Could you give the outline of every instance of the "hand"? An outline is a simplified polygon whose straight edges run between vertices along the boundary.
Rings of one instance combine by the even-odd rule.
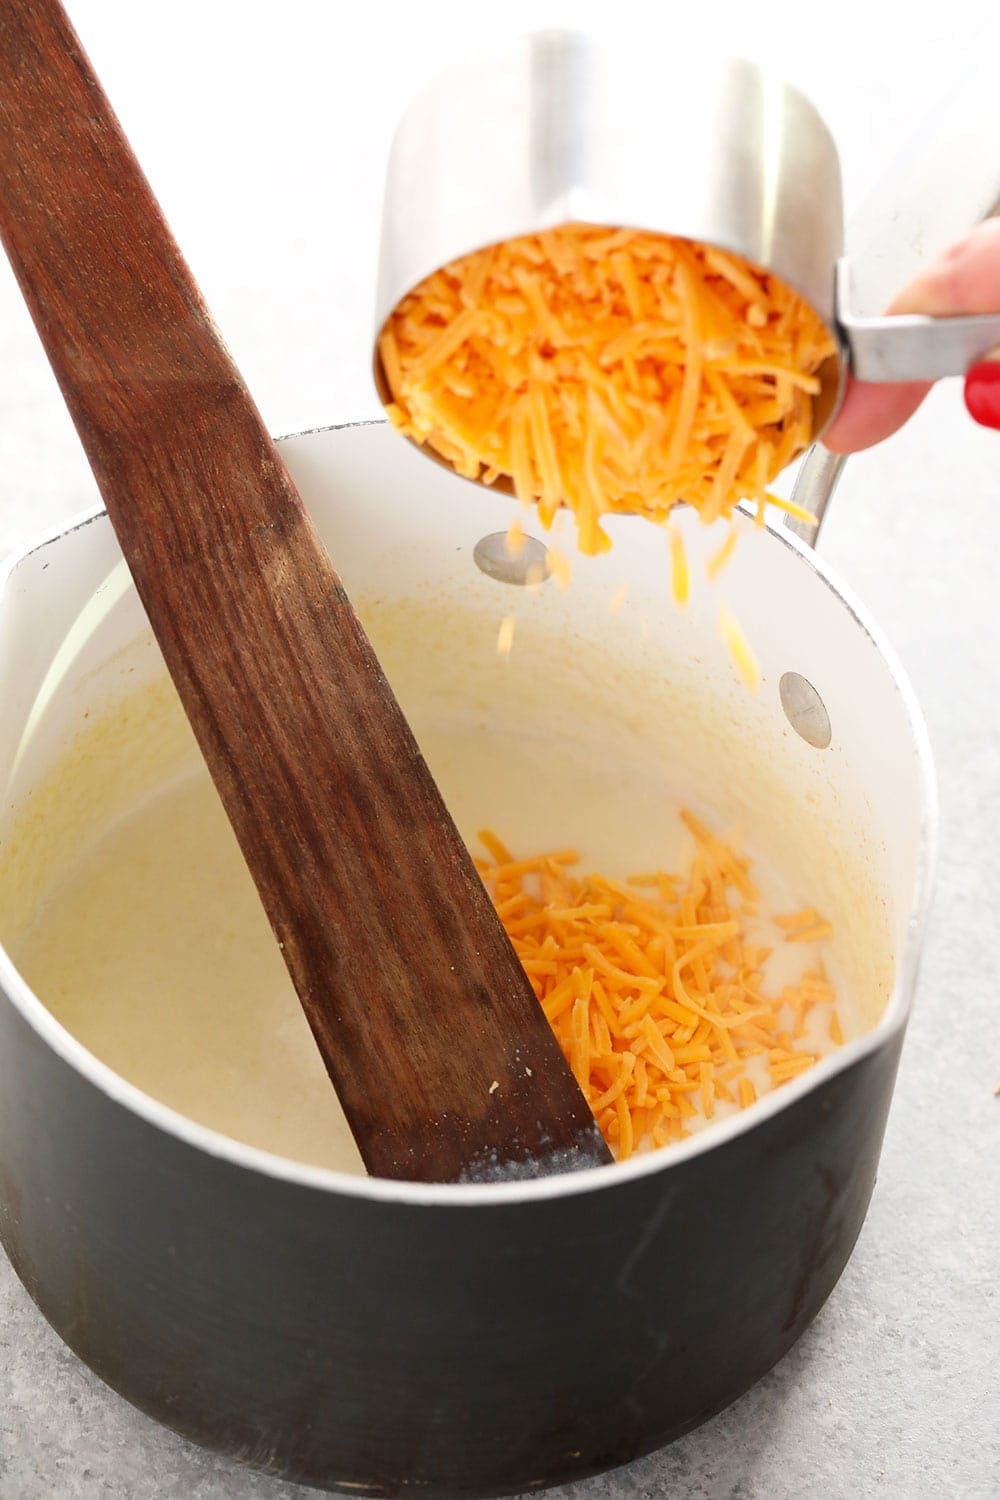
[[[992,219],[985,222],[923,269],[891,302],[888,313],[954,316],[1000,312],[1000,220]],[[929,384],[872,384],[849,379],[843,405],[822,441],[832,452],[845,454],[865,449],[891,435],[913,414],[930,388]],[[995,357],[983,361],[966,374],[965,399],[969,412],[979,424],[1000,429],[1000,349]]]

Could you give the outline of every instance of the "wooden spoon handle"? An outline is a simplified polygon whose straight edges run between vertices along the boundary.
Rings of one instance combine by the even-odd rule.
[[[262,898],[320,1050],[370,1172],[384,1176],[445,1181],[548,1156],[551,1170],[611,1159],[303,505],[222,342],[74,32],[56,0],[4,0],[0,10],[0,234],[90,460],[136,586]]]

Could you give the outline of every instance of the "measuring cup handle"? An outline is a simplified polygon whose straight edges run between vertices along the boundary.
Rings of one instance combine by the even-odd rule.
[[[932,381],[951,376],[964,376],[971,368],[1000,345],[1000,313],[947,317],[900,315],[860,317],[850,313],[850,283],[847,262],[839,262],[837,282],[837,323],[853,377],[871,383]]]

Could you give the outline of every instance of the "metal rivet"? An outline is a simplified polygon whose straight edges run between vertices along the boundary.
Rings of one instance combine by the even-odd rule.
[[[507,545],[507,532],[497,532],[483,537],[476,544],[473,553],[474,562],[483,573],[499,582],[516,585],[540,584],[551,575],[546,560],[546,547],[534,537],[525,536],[522,545],[516,555],[512,555]]]
[[[823,701],[814,686],[803,676],[795,672],[785,672],[779,682],[780,701],[791,727],[809,744],[818,749],[825,749],[831,744],[832,730],[829,716]]]

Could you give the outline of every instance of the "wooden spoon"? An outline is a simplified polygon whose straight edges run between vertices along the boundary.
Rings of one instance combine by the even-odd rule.
[[[273,443],[222,342],[74,32],[56,0],[4,0],[0,8],[0,234],[84,445],[137,589],[261,896],[310,1025],[369,1171],[382,1176],[443,1181],[559,1170],[608,1162],[610,1155]]]

